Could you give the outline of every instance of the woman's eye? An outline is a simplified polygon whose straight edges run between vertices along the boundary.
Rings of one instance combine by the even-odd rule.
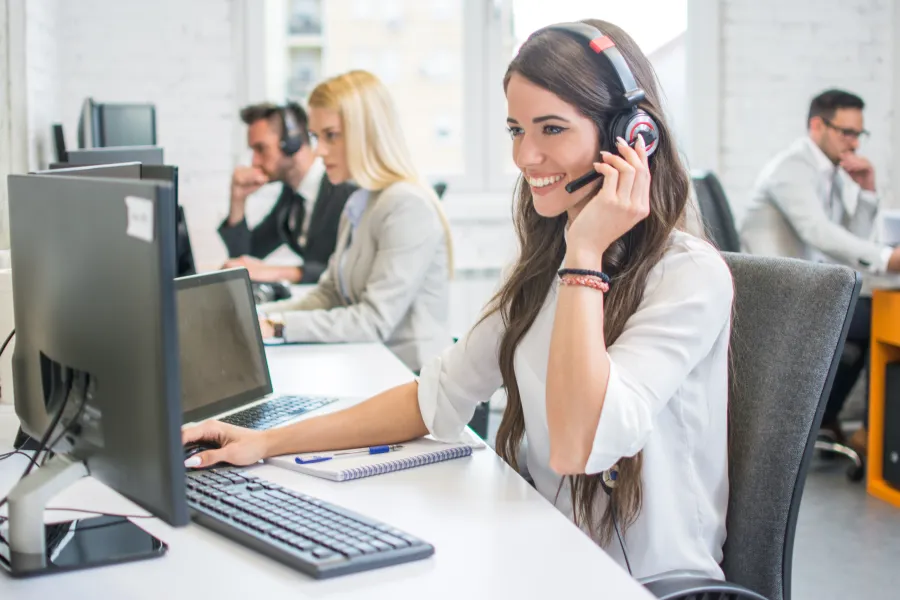
[[[545,135],[556,135],[561,133],[567,129],[559,126],[551,125],[546,125],[543,130]]]
[[[523,131],[521,127],[515,127],[511,126],[507,128],[509,134],[511,138],[517,137],[523,133]]]

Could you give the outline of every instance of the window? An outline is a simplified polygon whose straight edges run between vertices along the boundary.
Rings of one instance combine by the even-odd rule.
[[[321,35],[322,31],[321,12],[321,0],[291,0],[288,29],[290,35]]]
[[[287,86],[288,96],[292,98],[305,98],[320,79],[321,65],[321,50],[314,48],[299,48],[290,48],[290,62]]]
[[[275,99],[286,97],[303,102],[319,80],[353,69],[365,69],[377,75],[390,89],[400,115],[404,132],[420,171],[427,179],[445,181],[455,189],[482,187],[479,173],[468,173],[461,125],[464,121],[467,83],[463,67],[465,53],[467,5],[480,4],[483,0],[319,0],[290,0],[282,10],[270,11],[284,18],[267,18],[267,76],[277,78],[266,86]]]
[[[517,173],[511,157],[511,144],[505,128],[506,105],[501,83],[508,63],[526,37],[536,29],[555,22],[578,20],[596,14],[628,31],[653,62],[665,92],[666,110],[678,138],[683,140],[686,127],[684,46],[688,0],[646,0],[637,7],[634,3],[599,0],[557,0],[547,3],[524,0],[270,0],[266,5],[266,89],[270,99],[279,101],[287,97],[302,102],[319,80],[356,68],[372,71],[389,86],[400,113],[403,129],[423,176],[447,182],[451,191],[502,191],[506,200]]]

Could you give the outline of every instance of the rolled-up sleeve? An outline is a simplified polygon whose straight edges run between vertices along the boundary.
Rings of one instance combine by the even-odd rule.
[[[599,473],[611,467],[622,457],[633,456],[643,448],[650,436],[657,416],[685,382],[691,372],[710,351],[723,330],[729,326],[733,295],[733,284],[729,268],[717,254],[711,252],[707,254],[686,253],[670,260],[660,272],[657,285],[648,291],[638,309],[628,321],[622,334],[608,349],[610,372],[602,410],[585,471],[589,474]]]
[[[502,331],[502,321],[499,314],[495,313],[474,327],[465,337],[425,364],[421,370],[418,382],[418,400],[421,414],[430,433],[439,440],[456,441],[472,417],[478,404],[487,401],[495,391],[501,387],[502,381],[498,360],[498,347]]]

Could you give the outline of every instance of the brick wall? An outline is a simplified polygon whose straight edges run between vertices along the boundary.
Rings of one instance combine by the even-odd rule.
[[[893,5],[889,0],[724,0],[721,4],[721,106],[720,175],[738,218],[743,214],[754,179],[769,157],[805,132],[806,114],[811,97],[829,87],[841,87],[860,95],[867,104],[865,113],[866,127],[874,133],[860,151],[874,162],[879,186],[887,202],[895,204],[900,201],[889,199],[890,179],[900,174],[890,173],[893,90],[893,73],[900,65],[892,64]]]
[[[186,212],[198,263],[215,263],[225,256],[214,227],[227,211],[228,185],[236,151],[234,134],[237,118],[237,55],[233,32],[235,3],[229,0],[159,0],[151,4],[104,0],[54,1],[29,2],[29,122],[34,126],[31,139],[33,166],[44,166],[53,155],[49,129],[51,122],[63,122],[69,148],[77,146],[77,122],[82,101],[89,96],[100,102],[151,102],[156,105],[158,142],[165,150],[165,162],[180,166],[180,200]]]

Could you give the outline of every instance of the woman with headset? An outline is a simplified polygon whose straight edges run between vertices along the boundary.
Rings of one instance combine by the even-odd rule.
[[[246,465],[270,455],[394,443],[430,433],[441,439],[456,439],[477,406],[503,384],[509,399],[497,437],[496,452],[515,468],[522,438],[527,434],[527,466],[536,488],[638,578],[684,568],[720,579],[728,494],[727,459],[728,354],[733,286],[729,268],[711,245],[683,231],[690,182],[663,114],[652,66],[628,35],[608,23],[593,20],[552,26],[534,33],[523,45],[504,78],[514,159],[521,172],[517,193],[516,226],[520,244],[519,257],[481,319],[461,341],[427,363],[419,379],[343,411],[266,432],[249,431],[211,421],[184,431],[184,440],[211,439],[222,447],[200,455],[199,465],[223,461]]]
[[[309,129],[332,185],[351,181],[360,188],[348,198],[339,226],[337,245],[326,271],[315,289],[298,301],[291,300],[260,306],[260,324],[264,338],[280,338],[289,342],[384,342],[411,370],[418,371],[424,362],[453,342],[448,330],[449,279],[452,271],[452,245],[449,226],[434,191],[419,179],[404,139],[394,105],[385,86],[370,72],[352,71],[320,83],[309,96]]]

